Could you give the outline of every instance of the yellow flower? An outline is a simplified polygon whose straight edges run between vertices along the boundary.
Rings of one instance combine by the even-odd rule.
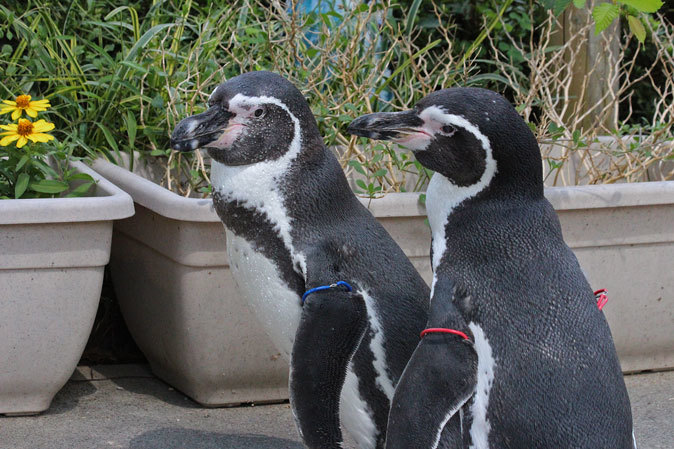
[[[15,120],[21,116],[23,111],[25,111],[27,115],[33,118],[37,117],[38,112],[44,111],[51,106],[48,99],[44,99],[35,101],[31,101],[31,95],[19,95],[14,101],[8,100],[3,100],[0,106],[0,115],[7,113],[12,112],[11,119]]]
[[[44,133],[54,129],[54,124],[41,119],[34,123],[26,119],[19,119],[18,124],[0,125],[0,128],[6,131],[0,133],[0,146],[8,146],[12,141],[17,141],[16,147],[21,148],[30,140],[34,142],[46,142],[54,139],[54,136]]]

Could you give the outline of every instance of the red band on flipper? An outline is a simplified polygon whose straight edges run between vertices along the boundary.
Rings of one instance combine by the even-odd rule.
[[[597,306],[600,311],[601,311],[608,301],[607,290],[605,289],[601,289],[594,292],[595,297],[597,300]]]
[[[469,340],[469,337],[464,333],[460,331],[452,329],[442,328],[430,328],[423,330],[420,335],[420,338],[422,338],[426,335],[430,333],[443,333],[452,334],[460,336],[464,339]]]

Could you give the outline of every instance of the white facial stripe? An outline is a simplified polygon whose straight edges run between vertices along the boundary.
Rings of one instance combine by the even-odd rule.
[[[208,101],[210,102],[211,98],[212,99],[216,92],[219,87],[219,86],[220,85],[216,86],[210,95]]]
[[[299,119],[292,114],[287,106],[277,98],[263,96],[259,97],[250,97],[238,94],[230,100],[230,107],[241,108],[257,106],[264,104],[274,104],[287,112],[294,125],[294,135],[287,151],[282,156],[275,160],[268,160],[249,165],[239,166],[229,166],[213,161],[211,178],[213,189],[222,195],[226,200],[237,201],[246,208],[256,210],[264,214],[274,226],[290,253],[293,263],[306,279],[306,265],[305,256],[294,249],[290,233],[291,227],[291,219],[285,206],[279,187],[291,164],[299,154],[301,149],[301,129]]]
[[[428,187],[426,203],[429,221],[432,231],[432,240],[433,256],[432,265],[434,272],[434,276],[432,284],[431,297],[433,296],[436,279],[435,272],[446,249],[445,228],[448,218],[454,208],[467,199],[476,195],[489,185],[497,171],[497,165],[493,155],[489,139],[480,131],[478,127],[461,116],[446,113],[437,106],[432,106],[425,109],[419,116],[426,122],[431,121],[445,125],[450,125],[464,129],[472,134],[481,144],[485,152],[485,169],[477,183],[467,186],[458,186],[439,173],[434,174]]]
[[[491,147],[488,138],[480,132],[479,128],[461,116],[453,114],[447,114],[444,110],[437,106],[430,106],[422,111],[419,115],[424,122],[424,126],[433,129],[433,131],[437,131],[445,125],[451,125],[457,127],[463,128],[470,132],[482,143],[483,148],[491,155]]]

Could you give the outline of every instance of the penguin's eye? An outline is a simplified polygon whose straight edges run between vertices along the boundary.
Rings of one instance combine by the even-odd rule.
[[[449,136],[453,135],[456,131],[456,129],[454,126],[450,125],[444,125],[441,129],[442,134]]]
[[[259,108],[254,111],[254,116],[256,117],[260,117],[264,115],[264,110],[261,108]]]

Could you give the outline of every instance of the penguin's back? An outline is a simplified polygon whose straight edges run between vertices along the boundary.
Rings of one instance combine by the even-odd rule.
[[[575,256],[563,239],[557,216],[549,202],[542,198],[534,201],[488,202],[475,208],[460,208],[450,216],[450,225],[457,223],[448,233],[448,246],[446,255],[448,275],[453,276],[473,294],[471,304],[458,304],[467,320],[483,332],[494,358],[488,368],[492,377],[486,421],[492,423],[489,438],[490,447],[631,447],[631,415],[629,401],[608,324],[596,305],[592,291]]]

